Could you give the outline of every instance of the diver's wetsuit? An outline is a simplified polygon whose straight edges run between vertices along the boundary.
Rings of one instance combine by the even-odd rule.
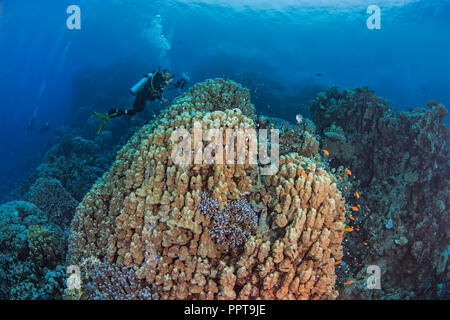
[[[146,101],[153,101],[157,99],[161,100],[165,82],[161,72],[157,71],[152,73],[153,74],[152,78],[147,81],[144,85],[138,92],[135,100],[131,109],[126,110],[118,109],[111,109],[108,113],[108,115],[114,115],[111,117],[115,117],[123,115],[134,115],[139,112],[143,111],[145,107]]]

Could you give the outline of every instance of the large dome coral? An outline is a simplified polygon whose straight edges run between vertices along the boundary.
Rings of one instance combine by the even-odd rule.
[[[137,293],[131,296],[167,299],[336,299],[334,263],[342,257],[341,243],[344,226],[344,201],[336,186],[336,178],[324,169],[316,159],[303,157],[297,153],[282,155],[279,160],[279,170],[275,175],[262,176],[254,164],[194,164],[175,165],[171,155],[175,143],[171,139],[172,132],[180,128],[190,131],[197,122],[204,129],[256,129],[256,117],[248,91],[231,81],[216,79],[196,85],[176,100],[174,104],[134,135],[119,153],[110,170],[92,188],[78,207],[71,228],[68,263],[81,268],[84,275],[82,288],[87,285],[90,289],[83,292],[67,291],[67,295],[78,293],[78,297],[106,296],[92,290],[108,290],[108,297],[121,299],[120,288],[103,283],[92,283],[103,278],[94,276],[106,263],[118,279],[125,279],[127,294],[131,290],[146,290],[145,294]],[[247,230],[234,245],[214,235],[221,221],[243,221],[239,214],[251,216],[258,226]],[[210,201],[207,211],[202,201]],[[130,279],[140,283],[133,286]],[[136,273],[130,276],[130,268]]]

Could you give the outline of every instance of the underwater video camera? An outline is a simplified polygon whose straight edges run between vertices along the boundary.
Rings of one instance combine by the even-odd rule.
[[[153,75],[152,73],[149,73],[146,75],[137,83],[130,89],[130,93],[134,96],[136,96],[138,91],[151,79]]]

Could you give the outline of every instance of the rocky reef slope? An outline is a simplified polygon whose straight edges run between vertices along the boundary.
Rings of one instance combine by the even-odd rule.
[[[357,285],[346,287],[341,298],[403,299],[412,298],[428,299],[448,297],[449,287],[448,248],[450,233],[449,217],[450,199],[450,163],[448,143],[450,136],[450,129],[443,124],[448,112],[442,104],[430,101],[427,109],[417,108],[409,112],[396,113],[387,102],[377,96],[367,88],[339,91],[335,86],[317,97],[310,105],[312,120],[317,124],[322,147],[330,152],[329,160],[332,166],[351,168],[352,176],[345,175],[352,185],[344,192],[347,202],[360,205],[359,211],[352,213],[355,219],[351,222],[361,231],[351,233],[345,244],[348,252],[348,269],[358,281]],[[369,264],[381,267],[381,290],[366,290],[366,269]]]

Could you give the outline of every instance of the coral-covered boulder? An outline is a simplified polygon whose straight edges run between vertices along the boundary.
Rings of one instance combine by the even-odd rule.
[[[64,256],[66,242],[65,237],[61,229],[48,222],[46,215],[33,204],[22,201],[15,201],[0,205],[0,299],[58,299],[62,297],[63,280],[65,269],[57,264],[62,264]]]
[[[71,226],[68,263],[80,267],[84,276],[81,293],[68,290],[67,295],[89,298],[100,297],[119,298],[123,296],[117,286],[109,285],[96,276],[99,269],[107,268],[114,278],[136,279],[135,290],[144,290],[129,296],[168,299],[336,299],[334,262],[342,257],[342,232],[344,228],[344,201],[336,187],[336,178],[314,159],[291,153],[280,156],[278,172],[267,176],[261,175],[258,167],[247,159],[244,163],[222,164],[201,162],[175,164],[173,153],[176,143],[171,134],[181,127],[190,133],[196,124],[204,130],[215,129],[222,131],[227,129],[256,130],[256,118],[248,91],[231,81],[216,79],[196,85],[175,101],[173,105],[134,135],[118,154],[110,170],[92,188],[78,207]],[[209,144],[202,141],[193,147],[207,152]],[[101,290],[117,290],[116,294],[105,295]],[[216,160],[224,156],[210,149]],[[244,145],[245,154],[249,153],[249,145]]]

